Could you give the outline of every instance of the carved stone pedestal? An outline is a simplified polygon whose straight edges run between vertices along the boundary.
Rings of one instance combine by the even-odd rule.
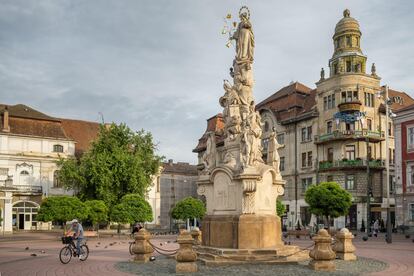
[[[140,232],[135,234],[135,244],[132,249],[132,250],[134,254],[134,262],[144,263],[149,261],[150,258],[154,250],[150,244],[148,242],[151,236],[151,235],[148,231],[143,228],[138,231]]]
[[[335,271],[336,269],[335,263],[331,260],[335,260],[335,252],[332,250],[331,245],[332,239],[328,232],[324,229],[319,230],[317,235],[313,237],[315,243],[314,248],[310,251],[309,255],[312,259],[310,263],[309,262],[309,267],[314,270],[321,271]]]
[[[281,239],[281,225],[280,218],[275,215],[265,215],[245,214],[243,215],[217,215],[207,216],[204,218],[202,223],[203,235],[202,245],[205,246],[221,248],[248,249],[254,249],[271,248],[283,246],[283,243]]]
[[[197,255],[193,248],[194,241],[191,235],[188,231],[183,231],[177,239],[177,243],[178,243],[180,247],[177,253],[176,258],[177,263],[176,264],[176,273],[190,273],[197,272],[198,268],[196,263]]]
[[[354,253],[356,249],[355,248],[352,242],[352,240],[354,237],[352,233],[346,228],[342,228],[336,235],[336,242],[333,249],[335,251],[338,258],[347,261],[353,261],[358,259]]]

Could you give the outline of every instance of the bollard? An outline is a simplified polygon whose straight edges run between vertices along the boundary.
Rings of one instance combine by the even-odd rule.
[[[144,263],[148,262],[154,250],[150,244],[148,242],[151,236],[151,235],[148,231],[143,228],[142,227],[135,235],[135,243],[132,249],[132,251],[134,254],[134,260],[135,262]]]
[[[190,233],[195,242],[195,245],[201,245],[202,239],[202,234],[198,227],[194,227],[191,231]]]
[[[335,260],[335,253],[332,249],[331,246],[332,239],[328,232],[324,229],[319,230],[317,235],[313,237],[314,243],[315,243],[314,248],[310,251],[309,255],[312,259],[309,264],[310,268],[314,270],[321,271],[335,271],[336,269],[335,263],[331,260]]]
[[[196,262],[197,258],[197,254],[193,249],[194,240],[191,235],[188,231],[184,231],[177,237],[177,242],[180,247],[177,253],[176,258],[177,263],[176,264],[176,273],[190,273],[197,272],[198,268]]]
[[[335,251],[338,258],[347,261],[353,261],[357,259],[356,255],[354,253],[356,249],[355,248],[352,242],[352,240],[354,237],[352,233],[346,228],[342,228],[336,235],[336,242],[333,249]]]

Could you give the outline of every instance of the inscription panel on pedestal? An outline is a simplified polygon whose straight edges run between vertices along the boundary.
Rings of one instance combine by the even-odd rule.
[[[235,184],[233,183],[228,175],[224,173],[218,172],[214,178],[214,211],[234,211],[236,208],[236,193]]]

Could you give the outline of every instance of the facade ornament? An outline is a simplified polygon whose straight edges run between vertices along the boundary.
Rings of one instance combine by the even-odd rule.
[[[320,80],[324,80],[325,78],[325,73],[324,68],[321,68],[320,76]]]
[[[373,76],[377,76],[376,72],[376,68],[375,63],[372,63],[371,70],[371,75]]]

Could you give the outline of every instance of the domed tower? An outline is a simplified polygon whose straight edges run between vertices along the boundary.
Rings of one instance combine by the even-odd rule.
[[[345,73],[361,73],[365,74],[367,57],[362,52],[360,45],[361,31],[357,20],[350,16],[350,12],[347,8],[343,13],[343,18],[336,24],[335,31],[333,38],[334,46],[334,53],[329,62],[330,72],[330,76]]]
[[[326,79],[322,68],[320,80],[316,83],[317,89],[316,103],[319,114],[318,121],[318,132],[314,139],[317,149],[317,182],[334,181],[340,184],[352,194],[354,201],[346,218],[338,218],[337,222],[355,229],[360,228],[362,224],[362,218],[367,223],[367,194],[374,198],[376,202],[381,202],[381,183],[384,183],[383,162],[387,148],[383,145],[385,124],[384,116],[380,112],[380,107],[383,101],[376,96],[377,92],[381,91],[380,80],[376,73],[375,66],[367,74],[366,69],[367,58],[361,50],[361,33],[358,21],[350,16],[350,11],[346,9],[343,13],[343,16],[336,25],[333,37],[334,53],[329,61],[330,75]]]

